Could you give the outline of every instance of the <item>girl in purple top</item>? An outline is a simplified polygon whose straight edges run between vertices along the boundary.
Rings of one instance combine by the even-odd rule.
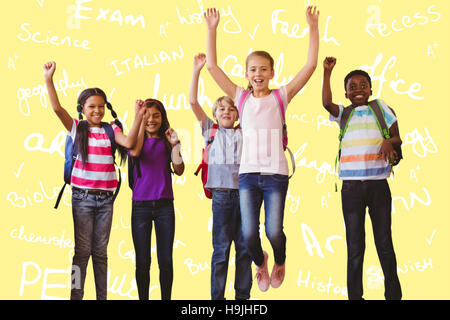
[[[149,300],[149,294],[151,253],[151,240],[152,224],[154,221],[157,243],[157,254],[160,273],[161,300],[170,300],[173,278],[173,267],[172,256],[174,236],[175,222],[171,173],[182,175],[184,171],[184,165],[180,151],[181,146],[177,134],[170,126],[165,108],[159,100],[149,99],[144,102],[147,108],[140,127],[136,145],[129,151],[129,155],[134,158],[129,160],[136,164],[133,168],[132,225],[132,234],[136,257],[136,280],[140,300]],[[170,164],[172,162],[173,171]]]

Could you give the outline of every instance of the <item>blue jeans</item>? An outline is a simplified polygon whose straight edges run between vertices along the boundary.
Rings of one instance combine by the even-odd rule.
[[[87,190],[73,189],[72,194],[72,209],[74,225],[75,247],[72,265],[72,277],[71,300],[82,300],[84,293],[84,285],[87,265],[91,255],[92,256],[96,293],[97,300],[106,300],[107,296],[107,247],[109,240],[112,222],[113,208],[112,192],[99,194],[98,195],[87,193]]]
[[[265,220],[265,231],[273,249],[274,258],[276,263],[280,265],[284,264],[286,256],[286,238],[283,229],[283,224],[285,201],[289,181],[288,176],[276,174],[268,175],[256,173],[239,174],[239,191],[242,221],[243,235],[251,256],[257,266],[261,266],[264,262],[263,252],[259,235],[260,213],[260,208],[264,200]]]
[[[341,193],[342,197],[342,205],[346,231],[346,237],[348,258],[347,267],[347,276],[348,296],[350,300],[358,300],[362,299],[363,293],[363,265],[365,246],[365,225],[366,207],[368,207],[371,220],[376,248],[385,279],[385,295],[386,299],[401,299],[402,295],[401,289],[397,273],[397,264],[392,241],[391,230],[391,212],[392,202],[390,190],[387,180],[378,180],[357,181],[345,180],[343,181]]]
[[[152,224],[154,221],[156,234],[157,250],[157,255],[160,273],[160,278],[161,296],[162,300],[170,300],[173,280],[173,261],[172,257],[173,249],[175,226],[175,220],[173,200],[169,199],[162,199],[153,201],[132,201],[132,236],[135,249],[136,259],[136,281],[140,300],[149,300],[149,294],[150,275],[151,255],[151,242]]]
[[[236,300],[249,299],[252,282],[251,259],[246,248],[244,240],[242,235],[239,196],[238,190],[230,189],[223,190],[215,188],[212,192],[213,230],[212,231],[213,249],[214,249],[211,262],[211,296],[212,300],[224,300],[224,293],[225,291],[230,249],[233,240],[236,252],[235,259],[235,284]]]

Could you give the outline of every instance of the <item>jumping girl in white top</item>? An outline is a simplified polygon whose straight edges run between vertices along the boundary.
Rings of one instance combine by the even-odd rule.
[[[241,99],[245,90],[232,82],[221,68],[217,65],[216,46],[216,31],[220,18],[218,10],[209,8],[204,14],[207,27],[207,68],[218,85],[228,96],[233,97],[236,105],[242,107],[240,119],[243,135],[242,155],[239,173],[239,191],[243,232],[245,240],[253,260],[257,266],[257,281],[261,290],[266,291],[270,285],[275,288],[279,287],[284,280],[286,252],[286,238],[283,231],[283,220],[285,199],[288,187],[288,167],[283,148],[283,121],[281,117],[280,103],[285,110],[289,102],[304,86],[313,74],[317,64],[319,41],[318,21],[319,11],[309,5],[306,11],[306,19],[310,28],[310,35],[308,57],[305,65],[287,85],[274,92],[269,87],[269,82],[274,76],[274,62],[271,56],[265,51],[254,51],[247,57],[245,77],[249,82],[250,92],[243,103]],[[267,266],[268,254],[262,250],[259,234],[259,224],[260,208],[263,201],[265,210],[265,226],[266,234],[272,246],[275,260],[270,279]]]

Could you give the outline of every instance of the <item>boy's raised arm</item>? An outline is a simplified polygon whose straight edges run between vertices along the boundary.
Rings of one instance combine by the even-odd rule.
[[[332,57],[326,57],[323,63],[324,69],[323,85],[322,92],[322,101],[323,105],[328,112],[335,117],[339,117],[339,106],[332,102],[332,95],[330,81],[332,69],[333,69],[336,63],[336,58]]]
[[[309,25],[310,31],[310,36],[308,54],[307,61],[305,65],[298,73],[291,82],[288,83],[286,88],[287,88],[288,101],[290,101],[304,86],[310,78],[314,72],[316,68],[317,64],[319,47],[319,33],[318,26],[319,10],[316,11],[316,7],[309,6],[306,11],[306,18]]]
[[[200,121],[202,127],[207,116],[206,114],[198,102],[198,86],[199,78],[201,70],[205,64],[206,60],[206,54],[200,53],[194,57],[192,78],[190,86],[189,99],[190,105],[198,121]]]
[[[207,51],[206,62],[207,68],[213,78],[222,90],[230,97],[234,98],[236,91],[236,86],[228,77],[222,69],[218,66],[217,61],[216,43],[217,29],[218,24],[220,20],[220,16],[219,11],[213,8],[208,8],[204,14],[204,18],[207,26]]]

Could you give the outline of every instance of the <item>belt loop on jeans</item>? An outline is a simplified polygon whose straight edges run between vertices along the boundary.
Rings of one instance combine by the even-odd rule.
[[[97,190],[83,189],[75,187],[72,187],[73,190],[76,191],[84,193],[84,196],[87,196],[87,194],[102,195],[104,194],[112,197],[113,193],[112,191],[101,190]]]

